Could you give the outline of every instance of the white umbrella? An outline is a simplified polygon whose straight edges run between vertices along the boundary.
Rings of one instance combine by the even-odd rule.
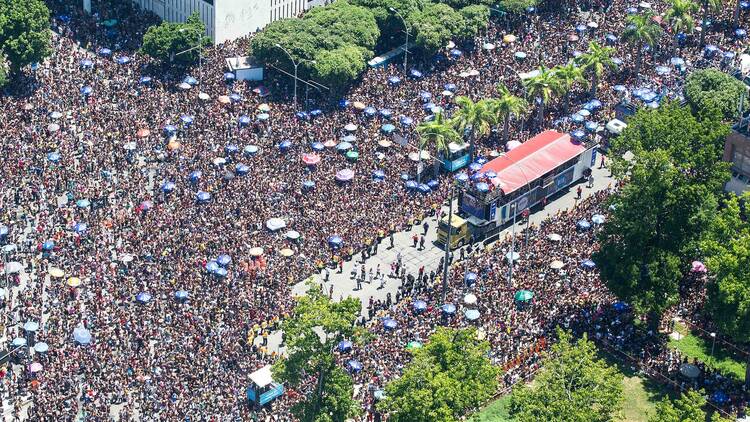
[[[465,295],[463,300],[465,304],[470,305],[476,304],[477,300],[477,298],[474,294],[470,293],[466,295]]]
[[[488,42],[483,44],[483,48],[486,50],[494,50],[496,47],[496,45]]]
[[[187,90],[191,89],[192,86],[189,84],[185,82],[183,82],[178,85],[178,86],[180,89]]]
[[[551,261],[550,268],[557,270],[558,270],[564,267],[564,263],[562,261],[558,260]]]
[[[125,263],[128,263],[133,261],[134,259],[133,255],[129,254],[123,254],[120,258],[121,261]]]
[[[124,149],[130,151],[135,150],[137,146],[136,143],[131,141],[132,142],[127,142],[123,147]]]
[[[469,76],[477,76],[481,73],[479,71],[475,69],[472,69],[468,71]]]
[[[352,132],[357,130],[357,125],[351,123],[349,124],[348,124],[343,128],[347,131]]]
[[[419,161],[419,154],[416,152],[412,152],[408,154],[408,158],[413,161]],[[429,152],[425,151],[421,151],[421,159],[424,160],[429,160],[430,156]]]
[[[285,236],[290,239],[295,240],[299,238],[300,237],[300,233],[296,231],[292,230],[286,232]]]
[[[517,252],[508,252],[505,256],[507,260],[511,260],[516,261],[520,259],[520,254]]]
[[[200,92],[198,96],[201,100],[205,101],[210,99],[210,97],[207,93],[203,92]]]
[[[286,227],[286,224],[284,220],[280,218],[272,218],[266,221],[266,226],[269,230],[274,231],[276,231]]]
[[[12,274],[19,273],[23,270],[23,266],[24,265],[19,262],[9,262],[6,266],[6,274]]]
[[[212,163],[217,166],[220,166],[226,164],[226,159],[225,159],[222,157],[217,157],[213,159]]]
[[[562,240],[562,239],[561,235],[554,233],[551,234],[547,236],[550,241],[557,242]]]

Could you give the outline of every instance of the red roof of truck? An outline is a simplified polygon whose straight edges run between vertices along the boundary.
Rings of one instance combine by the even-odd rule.
[[[585,151],[585,145],[573,141],[569,135],[552,130],[548,130],[539,134],[503,155],[492,160],[484,165],[480,171],[485,173],[492,170],[498,176],[490,180],[494,186],[502,190],[504,194],[508,194],[523,186],[529,182],[553,170],[562,164]]]

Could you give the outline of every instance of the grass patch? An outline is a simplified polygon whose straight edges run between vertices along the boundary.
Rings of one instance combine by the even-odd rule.
[[[503,396],[490,404],[479,412],[472,416],[469,420],[471,422],[508,422],[512,421],[509,415],[508,409],[510,402],[510,394]]]
[[[673,349],[679,350],[682,354],[691,358],[696,358],[714,368],[725,376],[730,377],[739,381],[744,381],[745,377],[745,366],[743,362],[737,359],[717,341],[712,358],[711,355],[712,341],[704,339],[692,333],[684,324],[677,322],[675,325],[675,331],[679,332],[682,336],[681,340],[676,340],[670,337],[669,342],[669,347]]]

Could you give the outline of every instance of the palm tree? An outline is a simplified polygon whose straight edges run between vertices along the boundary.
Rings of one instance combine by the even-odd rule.
[[[705,37],[707,30],[706,22],[708,22],[709,14],[721,12],[723,6],[724,0],[702,0],[703,12],[703,17],[701,21],[701,29],[702,27],[700,38],[700,47],[703,47],[705,43]]]
[[[586,80],[582,69],[573,63],[569,63],[565,65],[560,65],[553,68],[554,75],[558,81],[560,87],[560,91],[564,99],[564,111],[567,115],[569,111],[569,102],[570,92],[576,83],[586,84]]]
[[[532,77],[523,80],[523,84],[526,90],[527,95],[532,98],[539,99],[538,117],[538,124],[541,126],[543,122],[545,105],[549,103],[554,95],[558,95],[560,91],[559,82],[555,77],[553,71],[542,66],[538,70],[538,74]]]
[[[677,34],[682,33],[689,34],[693,32],[695,28],[695,23],[691,13],[697,12],[700,6],[692,0],[672,0],[672,6],[665,14],[665,19],[669,24],[673,33],[673,50],[677,51]]]
[[[654,21],[652,12],[648,12],[644,14],[634,15],[627,16],[627,25],[622,35],[623,40],[632,45],[637,49],[636,55],[635,76],[637,80],[642,64],[644,46],[648,45],[653,48],[657,43],[663,32],[662,28]]]
[[[503,142],[507,143],[509,139],[509,125],[511,117],[518,118],[527,112],[528,105],[526,100],[516,96],[511,93],[505,85],[498,85],[497,90],[501,97],[491,100],[491,110],[495,118],[495,122],[503,121]]]
[[[474,143],[475,137],[480,137],[488,134],[494,121],[494,116],[492,113],[487,100],[482,100],[475,102],[469,98],[464,96],[460,96],[455,99],[455,103],[460,107],[454,114],[451,120],[455,129],[462,135],[468,131],[470,156],[473,158]]]
[[[612,60],[612,56],[615,52],[614,48],[606,46],[602,46],[592,40],[589,44],[588,50],[576,59],[576,63],[586,72],[590,72],[592,76],[591,89],[591,96],[595,98],[598,82],[604,72],[605,68],[614,69],[615,65]]]
[[[434,119],[419,124],[415,129],[420,137],[419,143],[420,153],[420,158],[423,149],[428,143],[435,147],[438,153],[443,153],[447,155],[448,149],[448,145],[451,141],[463,145],[463,139],[459,133],[454,129],[454,122],[445,118],[442,112],[434,114]]]

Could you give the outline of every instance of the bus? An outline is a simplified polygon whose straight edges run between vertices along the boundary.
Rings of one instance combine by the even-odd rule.
[[[549,130],[541,133],[512,150],[486,163],[479,171],[481,174],[494,173],[494,178],[485,178],[478,182],[469,182],[458,194],[458,220],[449,222],[445,219],[438,224],[438,242],[444,244],[447,237],[447,230],[451,229],[451,248],[459,247],[470,242],[494,238],[503,226],[517,216],[581,179],[589,176],[596,162],[598,144],[574,141],[569,134]]]

